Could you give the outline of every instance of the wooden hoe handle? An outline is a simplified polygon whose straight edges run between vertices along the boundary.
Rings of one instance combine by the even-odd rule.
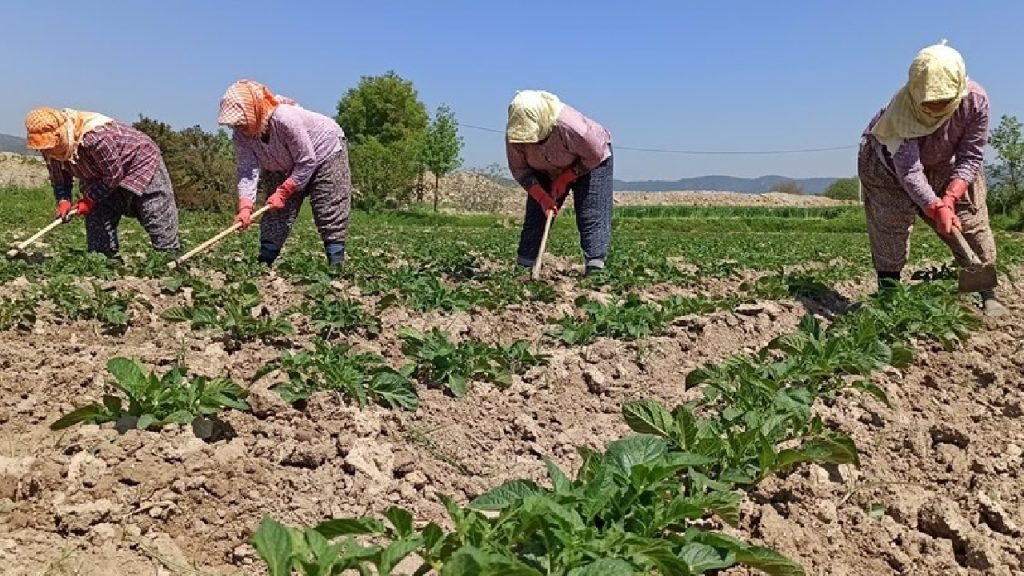
[[[22,242],[17,244],[10,252],[16,254],[22,251],[29,246],[37,241],[49,232],[63,223],[64,223],[64,219],[58,218]],[[73,209],[68,212],[68,217],[76,215],[78,210]]]
[[[531,279],[535,280],[539,278],[542,264],[542,258],[545,251],[547,240],[554,216],[554,211],[548,211],[547,217],[543,234],[539,250],[533,267],[531,271]]]
[[[242,224],[237,222],[233,225],[197,246],[168,264],[168,268],[175,268],[187,260],[211,247],[230,235],[241,229]],[[271,207],[266,205],[252,213],[252,218],[256,219]]]

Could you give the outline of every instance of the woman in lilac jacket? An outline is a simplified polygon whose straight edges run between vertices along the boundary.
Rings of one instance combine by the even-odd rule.
[[[327,259],[331,265],[342,265],[345,255],[345,245],[351,201],[351,182],[344,132],[333,119],[301,108],[290,99],[273,95],[267,87],[257,82],[242,79],[229,87],[221,102],[218,123],[233,127],[238,179],[239,208],[236,222],[249,227],[259,182],[267,192],[270,212],[260,220],[260,245],[258,260],[269,265],[278,257],[296,219],[304,198],[309,197],[315,224],[322,238]]]

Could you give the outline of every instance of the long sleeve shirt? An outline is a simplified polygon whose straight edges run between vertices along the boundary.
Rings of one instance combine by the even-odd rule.
[[[122,188],[139,195],[143,194],[162,161],[161,152],[153,140],[143,133],[130,126],[115,121],[99,127],[85,134],[78,148],[76,162],[45,159],[56,199],[70,199],[74,177],[78,177],[82,194],[96,201],[103,201],[115,189]]]
[[[926,136],[904,140],[895,154],[891,154],[870,132],[884,112],[885,107],[873,118],[864,134],[869,140],[874,149],[894,172],[903,187],[917,205],[924,208],[938,200],[944,190],[936,192],[929,182],[926,172],[936,171],[951,172],[950,178],[960,178],[971,184],[983,166],[984,149],[988,142],[990,114],[990,106],[987,94],[981,85],[971,80],[969,84],[969,92],[963,99],[954,114],[934,132]]]
[[[303,189],[308,183],[317,167],[340,150],[342,146],[343,131],[334,120],[323,115],[292,105],[282,104],[275,109],[269,120],[269,141],[245,136],[238,129],[234,132],[239,198],[253,201],[256,196],[260,169],[287,173],[294,182],[297,190]]]
[[[549,136],[541,142],[532,144],[516,143],[505,143],[509,169],[517,182],[526,190],[538,183],[537,172],[546,174],[549,180],[553,180],[566,170],[571,168],[580,176],[592,170],[612,155],[611,135],[607,129],[582,114],[568,105],[564,105]]]

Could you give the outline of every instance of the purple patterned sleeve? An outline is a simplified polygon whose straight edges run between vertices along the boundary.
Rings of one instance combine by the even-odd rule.
[[[256,154],[252,147],[252,142],[247,138],[236,132],[234,139],[238,185],[238,195],[241,200],[255,201],[260,170]]]
[[[990,107],[987,95],[983,94],[972,94],[975,105],[968,118],[968,124],[961,139],[957,145],[954,169],[952,177],[960,178],[969,183],[973,182],[983,165],[985,148],[988,142],[990,115]]]
[[[312,139],[301,117],[289,115],[288,107],[280,107],[277,119],[282,130],[282,134],[292,158],[294,164],[289,178],[293,181],[297,189],[302,190],[308,183],[317,167],[316,156]]]
[[[56,200],[66,199],[70,201],[73,187],[74,178],[70,171],[67,170],[64,163],[44,157],[45,163],[47,167]]]
[[[918,139],[908,139],[902,143],[893,158],[893,163],[902,186],[919,207],[925,208],[939,199],[928,181],[920,155],[920,145]]]

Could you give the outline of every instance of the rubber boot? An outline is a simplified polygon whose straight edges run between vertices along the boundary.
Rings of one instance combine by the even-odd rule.
[[[103,256],[107,258],[108,262],[115,266],[122,266],[126,263],[123,258],[118,251],[95,251],[94,253],[102,254]]]
[[[999,317],[1009,314],[1009,309],[999,301],[995,294],[994,288],[979,292],[982,299],[982,307],[985,315],[991,317]]]
[[[270,242],[264,241],[261,242],[259,252],[256,260],[269,266],[276,260],[282,248]]]
[[[880,292],[894,287],[900,285],[901,275],[899,272],[889,272],[877,271],[877,277],[878,291]]]
[[[329,265],[334,266],[342,266],[345,259],[345,242],[325,242],[324,246]]]

